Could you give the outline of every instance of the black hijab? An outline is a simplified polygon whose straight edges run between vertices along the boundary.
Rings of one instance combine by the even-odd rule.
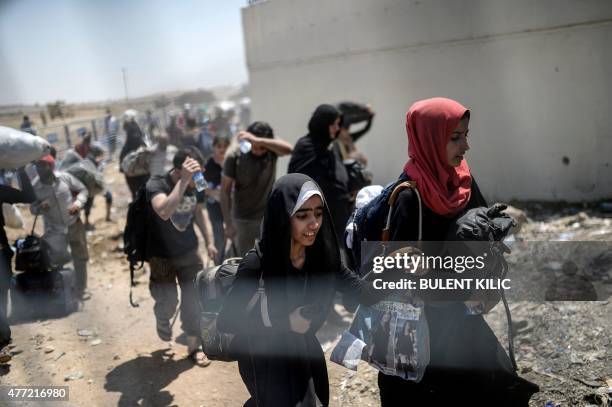
[[[333,216],[338,217],[336,202],[348,202],[349,198],[348,185],[348,175],[339,154],[328,148],[332,141],[329,135],[329,127],[338,118],[342,118],[340,111],[330,105],[324,104],[317,107],[308,124],[309,133],[299,139],[294,148],[288,168],[288,173],[303,173],[313,178],[321,188],[328,200]]]
[[[135,121],[127,121],[124,125],[124,130],[126,134],[126,138],[125,143],[120,153],[120,163],[126,155],[133,151],[137,150],[141,146],[145,145],[143,133],[138,125]]]
[[[318,106],[309,121],[308,126],[309,131],[308,136],[317,144],[319,144],[325,148],[330,144],[332,140],[329,133],[329,126],[331,126],[337,118],[341,117],[341,112],[333,106],[328,104],[323,104]]]
[[[269,196],[264,215],[259,246],[261,254],[262,274],[268,299],[270,316],[273,325],[288,327],[288,314],[293,311],[288,304],[287,281],[292,271],[290,256],[291,238],[291,215],[304,184],[310,181],[316,184],[309,176],[295,173],[283,176],[276,181]],[[302,271],[306,274],[305,306],[316,306],[317,311],[311,325],[311,331],[316,332],[324,321],[332,303],[335,291],[335,279],[341,268],[338,244],[336,240],[328,207],[323,197],[324,206],[323,220],[313,245],[306,248],[306,259]],[[323,194],[317,184],[318,189]]]
[[[309,121],[308,126],[309,133],[300,139],[294,148],[288,170],[289,173],[298,172],[305,172],[304,169],[308,167],[322,154],[326,154],[329,145],[332,141],[329,134],[329,126],[332,125],[337,118],[341,117],[340,111],[333,106],[328,104],[322,104],[317,107]]]

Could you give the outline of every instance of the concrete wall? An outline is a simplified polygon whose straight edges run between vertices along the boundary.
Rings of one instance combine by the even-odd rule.
[[[470,144],[467,159],[486,196],[491,199],[552,200],[580,201],[612,197],[612,1],[602,0],[447,0],[407,1],[387,0],[268,0],[243,8],[242,14],[254,118],[270,121],[279,136],[292,141],[305,134],[308,118],[318,103],[348,100],[371,103],[377,113],[372,131],[357,144],[367,155],[378,183],[387,183],[399,174],[407,157],[407,137],[405,131],[405,112],[415,100],[442,95],[456,99],[472,110]],[[280,160],[280,172],[285,172],[288,160]]]

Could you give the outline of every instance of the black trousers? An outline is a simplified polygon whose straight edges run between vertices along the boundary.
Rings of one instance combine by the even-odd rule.
[[[149,175],[145,175],[141,176],[137,176],[131,177],[125,176],[126,181],[130,190],[132,196],[132,200],[134,200],[137,192],[141,187],[145,185],[149,178]]]
[[[11,338],[11,331],[8,322],[7,314],[8,304],[8,293],[12,276],[11,265],[11,257],[0,248],[0,350],[10,342]]]

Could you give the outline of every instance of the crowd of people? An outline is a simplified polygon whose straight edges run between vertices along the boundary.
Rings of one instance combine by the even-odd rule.
[[[135,113],[127,112],[123,128],[126,137],[118,159],[134,201],[142,195],[151,209],[150,236],[150,292],[154,300],[157,336],[165,342],[173,339],[171,320],[180,307],[181,328],[187,338],[187,352],[195,364],[205,367],[211,364],[199,345],[199,311],[194,279],[206,265],[199,252],[194,222],[205,241],[207,258],[219,265],[227,255],[242,257],[235,280],[217,320],[218,330],[235,335],[233,352],[237,355],[239,372],[251,397],[244,406],[316,406],[329,404],[329,386],[324,354],[315,335],[326,319],[338,290],[352,302],[368,307],[386,298],[346,265],[345,229],[355,206],[359,183],[355,184],[355,161],[362,176],[368,160],[354,145],[372,126],[374,113],[371,107],[347,102],[317,106],[307,124],[307,133],[293,145],[276,136],[271,124],[257,120],[241,131],[210,120],[204,123],[187,114],[173,117],[165,130],[148,114],[144,130],[137,122]],[[378,379],[382,406],[457,404],[527,405],[533,387],[514,372],[509,359],[481,314],[458,301],[446,304],[424,305],[427,333],[421,332],[422,326],[404,321],[401,339],[389,338],[389,317],[375,329],[377,347],[369,347],[370,358],[384,361],[389,341],[402,350],[398,357],[407,372],[423,369],[417,379],[409,380],[380,371]],[[445,241],[450,224],[471,208],[487,206],[467,163],[470,110],[450,99],[437,98],[416,102],[406,114],[408,152],[401,179],[413,181],[417,187],[401,191],[390,211],[390,241]],[[75,161],[56,169],[56,156],[45,156],[18,174],[22,189],[0,186],[0,201],[32,203],[32,213],[44,216],[45,238],[50,241],[56,264],[72,259],[79,278],[78,290],[85,291],[87,276],[86,215],[83,223],[79,211],[88,209],[95,194],[104,194],[109,209],[113,198],[99,178],[101,162],[114,155],[118,131],[116,120],[108,111],[105,130],[112,140],[103,151],[85,135],[71,153]],[[0,242],[4,254],[1,299],[4,306],[10,271],[10,247],[3,231]],[[291,155],[287,175],[276,179],[278,157]],[[10,335],[3,306],[0,346],[7,345]],[[264,290],[255,311],[250,303],[263,284]],[[208,187],[202,190],[197,183],[197,176],[203,173]],[[415,345],[424,334],[429,339],[424,350]],[[366,124],[361,130],[351,132],[351,125]],[[82,177],[75,167],[94,177]],[[415,364],[427,359],[423,367]]]

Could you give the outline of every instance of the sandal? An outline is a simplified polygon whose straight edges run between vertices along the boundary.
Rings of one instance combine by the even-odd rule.
[[[7,363],[12,360],[12,355],[7,351],[5,350],[1,351],[0,352],[0,363],[5,364],[3,363]]]
[[[206,367],[210,365],[211,364],[211,360],[207,358],[207,357],[204,353],[204,352],[199,349],[197,349],[190,353],[188,357],[191,361],[196,365],[200,367]]]

